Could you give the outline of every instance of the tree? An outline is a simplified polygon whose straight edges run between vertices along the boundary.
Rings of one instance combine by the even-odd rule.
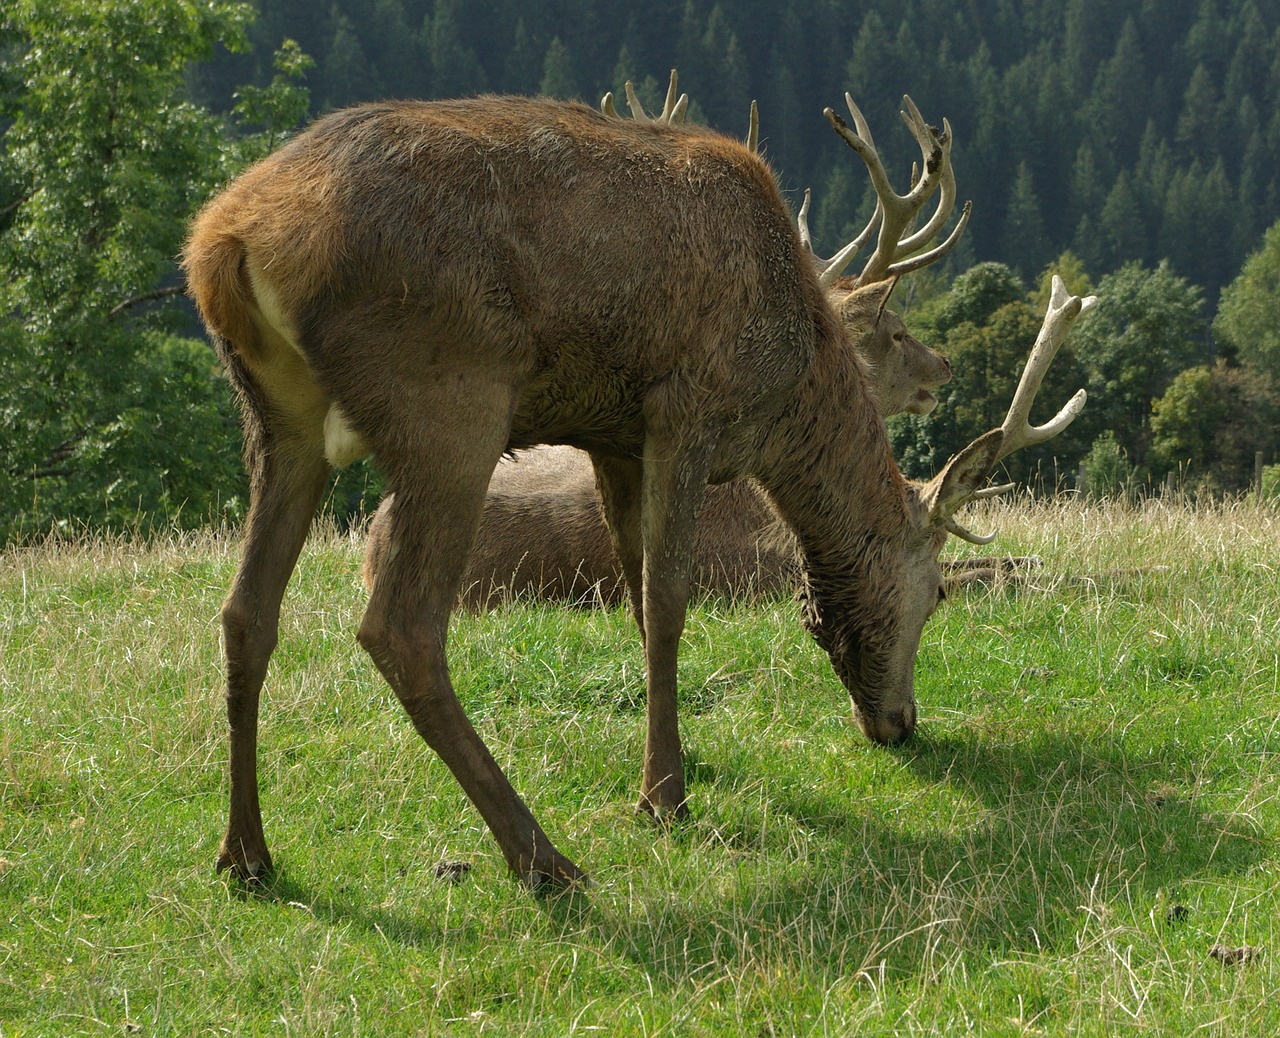
[[[437,0],[434,17],[424,21],[424,35],[429,63],[432,70],[431,93],[436,98],[459,97],[481,92],[488,86],[485,71],[475,51],[464,43],[458,16],[459,0]]]
[[[1217,316],[1213,324],[1213,333],[1239,357],[1280,382],[1280,221],[1267,230],[1260,248],[1248,257],[1239,275],[1222,290]]]
[[[1061,279],[1070,293],[1083,298],[1096,293],[1093,282],[1084,263],[1072,251],[1068,250],[1062,253],[1042,271],[1037,289],[1031,300],[1033,308],[1040,313],[1046,312],[1050,304],[1052,288],[1052,280],[1055,275]]]
[[[1010,196],[1001,241],[1001,254],[1021,272],[1033,272],[1039,268],[1047,257],[1047,243],[1043,220],[1031,173],[1026,163],[1020,162]]]
[[[575,64],[569,53],[568,49],[558,36],[552,39],[544,59],[543,72],[539,93],[546,96],[573,99],[580,97],[580,90],[575,72]]]
[[[1220,127],[1219,114],[1220,104],[1215,80],[1204,64],[1196,66],[1185,92],[1182,111],[1179,116],[1176,131],[1176,139],[1191,156],[1207,164],[1219,153]]]
[[[1102,269],[1114,269],[1129,261],[1140,260],[1147,255],[1147,232],[1139,203],[1133,192],[1128,171],[1121,171],[1102,208],[1098,234]]]
[[[1152,402],[1163,394],[1174,378],[1183,370],[1204,360],[1207,350],[1200,289],[1174,274],[1166,261],[1153,270],[1134,262],[1101,279],[1097,289],[1099,304],[1093,312],[1080,322],[1073,334],[1074,349],[1087,368],[1090,418],[1113,432],[1122,448],[1138,467],[1147,463]]]
[[[1181,372],[1153,405],[1152,428],[1152,461],[1165,469],[1180,469],[1195,483],[1223,492],[1247,489],[1253,478],[1256,451],[1274,459],[1280,446],[1280,385],[1267,374],[1248,367],[1232,366],[1221,360],[1211,367],[1204,364]]]
[[[1225,402],[1215,389],[1212,369],[1207,365],[1200,365],[1178,373],[1162,396],[1153,402],[1152,431],[1152,461],[1161,471],[1180,470],[1207,473],[1211,464],[1215,430],[1224,417]]]
[[[266,132],[236,139],[225,120],[184,100],[187,64],[208,57],[216,43],[243,48],[251,9],[239,4],[158,0],[145,6],[126,0],[17,0],[8,18],[17,38],[17,86],[4,97],[4,162],[16,191],[11,220],[0,232],[0,262],[10,275],[0,287],[0,337],[4,358],[0,388],[0,466],[0,541],[46,528],[55,520],[122,526],[136,523],[140,511],[192,523],[229,509],[243,494],[230,399],[208,347],[172,334],[191,320],[177,303],[180,287],[174,263],[189,214],[219,181],[269,144],[280,114],[305,107],[283,82],[244,94],[238,115],[267,125]],[[282,68],[297,70],[301,57],[293,51],[281,55]],[[213,444],[223,445],[227,466],[208,455]]]
[[[503,90],[519,93],[530,93],[534,91],[542,73],[538,52],[524,18],[519,18],[516,23],[512,46],[505,59],[503,77]]]
[[[320,65],[321,79],[324,85],[323,108],[333,109],[384,93],[383,86],[374,76],[360,40],[351,22],[346,16],[339,13],[335,18],[335,28],[330,48]]]
[[[997,310],[1024,297],[1025,287],[1018,276],[1007,264],[986,262],[975,265],[956,278],[951,289],[929,312],[928,331],[939,338],[944,337],[954,328],[963,323],[984,326]]]
[[[1133,99],[1141,97],[1148,83],[1144,57],[1135,21],[1131,17],[1126,19],[1116,41],[1115,49],[1110,59],[1101,65],[1094,80],[1090,96],[1085,106],[1085,123],[1091,135],[1091,142],[1098,154],[1113,155],[1123,163],[1133,159],[1137,144],[1132,138],[1129,125]]]

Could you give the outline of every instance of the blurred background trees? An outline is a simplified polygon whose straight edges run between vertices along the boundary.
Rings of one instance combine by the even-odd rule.
[[[951,358],[956,374],[934,416],[898,421],[891,434],[908,473],[922,476],[1001,415],[1043,311],[1045,270],[1058,270],[1076,292],[1097,291],[1102,305],[1078,326],[1043,395],[1046,404],[1086,384],[1091,404],[1068,437],[1010,459],[1011,475],[1071,487],[1086,464],[1117,457],[1139,482],[1159,482],[1172,470],[1182,484],[1237,491],[1250,480],[1255,450],[1275,462],[1280,363],[1280,5],[1271,0],[1067,1],[845,0],[654,0],[640,17],[585,0],[529,5],[507,0],[259,0],[252,4],[182,0],[11,0],[0,13],[0,251],[7,274],[0,291],[0,541],[67,524],[111,527],[234,519],[245,501],[234,406],[184,301],[175,262],[189,215],[216,186],[308,118],[340,105],[386,96],[434,97],[498,90],[597,100],[632,78],[648,106],[658,107],[668,68],[678,66],[694,118],[741,137],[751,99],[760,101],[764,150],[794,205],[807,185],[816,188],[810,222],[820,252],[831,253],[866,221],[873,203],[865,172],[820,116],[848,88],[868,116],[889,169],[901,184],[916,156],[895,115],[902,93],[910,93],[927,117],[952,122],[960,192],[975,202],[969,233],[946,263],[903,281],[894,300],[916,332]],[[337,485],[330,504],[343,513],[378,490],[367,467]]]

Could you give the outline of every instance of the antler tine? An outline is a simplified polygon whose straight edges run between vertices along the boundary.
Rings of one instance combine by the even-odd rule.
[[[759,153],[759,119],[757,102],[753,99],[750,106],[749,125],[749,129],[746,141],[746,145],[751,152]]]
[[[828,260],[824,261],[814,255],[814,260],[818,267],[819,282],[824,287],[829,287],[834,284],[854,257],[871,239],[884,217],[883,205],[878,201],[872,217],[859,235]]]
[[[670,73],[668,89],[660,115],[655,120],[670,125],[682,125],[688,102],[688,95],[680,95],[677,100],[677,85],[678,79],[677,70],[673,68]]]
[[[972,544],[983,546],[991,543],[997,539],[999,533],[995,532],[988,535],[977,535],[973,533],[953,518],[949,518],[944,525],[948,532]],[[985,488],[975,491],[970,500],[983,500],[1000,496],[1011,491],[1016,487],[1013,482]]]
[[[883,199],[877,188],[877,205],[869,221],[858,235],[829,259],[823,259],[814,252],[808,232],[807,222],[801,229],[802,240],[808,247],[822,287],[830,287],[842,274],[855,255],[870,241],[884,217]],[[873,138],[867,121],[848,93],[845,97],[855,129],[859,146],[851,145],[870,164],[860,147],[865,148],[879,165]],[[807,216],[809,192],[807,188],[805,202],[801,212]],[[844,124],[829,108],[824,111],[830,121],[833,117]],[[887,174],[883,179],[886,188],[888,184]]]
[[[818,256],[813,248],[811,236],[807,221],[812,191],[806,187],[802,205],[797,215],[796,220],[801,241],[808,251],[820,284],[824,287],[829,287],[837,280],[854,256],[870,240],[882,215],[882,210],[879,204],[863,231],[830,259],[824,259]]]
[[[907,259],[891,264],[885,273],[885,278],[897,277],[914,271],[930,264],[950,252],[962,236],[970,217],[972,204],[969,200],[962,207],[961,215],[954,228],[944,241],[932,249]]]
[[[689,100],[687,94],[679,95],[678,100],[676,95],[678,78],[677,69],[672,69],[670,74],[668,88],[661,113],[655,116],[650,116],[645,111],[630,80],[624,84],[628,106],[635,121],[655,123],[668,126],[684,126]],[[611,110],[604,113],[616,117],[616,112]],[[612,110],[611,95],[605,95],[609,99]]]
[[[804,199],[796,218],[797,226],[801,242],[813,256],[812,242],[807,220],[811,197],[811,189],[805,188]]]
[[[977,535],[968,530],[953,519],[948,519],[944,525],[946,530],[955,536],[972,544],[980,546],[985,546],[996,540],[998,533],[994,533],[987,535]]]
[[[922,150],[923,170],[904,196],[894,192],[866,127],[865,119],[847,92],[845,100],[858,132],[853,132],[831,108],[824,109],[824,114],[835,130],[866,164],[883,213],[876,248],[858,278],[859,283],[866,284],[918,268],[944,254],[958,239],[958,233],[949,239],[942,251],[934,250],[923,263],[912,259],[909,266],[894,269],[899,255],[906,255],[922,246],[938,232],[950,214],[955,192],[950,160],[951,130],[946,120],[941,133],[927,124],[910,98],[904,95],[902,117]],[[904,240],[903,235],[925,202],[941,184],[944,190],[938,208],[924,228]]]
[[[610,91],[605,93],[600,103],[600,110],[606,117],[617,119],[621,118],[616,110],[614,102],[614,94]]]
[[[1048,368],[1076,320],[1096,305],[1096,297],[1081,298],[1070,295],[1060,277],[1053,275],[1051,298],[1041,329],[1021,377],[1012,403],[1001,427],[1003,439],[998,458],[1002,458],[1023,447],[1043,442],[1057,435],[1075,419],[1084,407],[1087,397],[1085,390],[1081,389],[1067,402],[1054,418],[1040,426],[1034,427],[1029,424],[1030,409]]]
[[[939,186],[939,202],[933,215],[923,228],[899,242],[894,256],[908,256],[930,242],[945,224],[953,208],[956,195],[956,182],[950,160],[952,137],[949,122],[944,117],[942,133],[936,137],[942,149],[942,173]],[[926,144],[918,133],[917,138],[923,150]],[[913,184],[915,181],[915,170],[913,166]],[[921,127],[928,133],[929,127]]]

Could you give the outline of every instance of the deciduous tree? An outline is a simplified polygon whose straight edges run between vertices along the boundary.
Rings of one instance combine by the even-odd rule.
[[[206,344],[174,337],[175,328],[192,323],[177,301],[181,289],[174,264],[189,212],[246,158],[270,145],[282,112],[295,119],[302,106],[280,82],[243,96],[241,115],[268,128],[259,135],[235,138],[226,121],[184,99],[188,63],[208,57],[216,43],[243,48],[251,10],[240,3],[112,0],[16,0],[6,17],[15,40],[14,85],[4,96],[4,165],[14,194],[8,223],[0,230],[0,264],[9,274],[0,284],[0,442],[0,540],[46,527],[56,520],[125,526],[144,513],[178,514],[191,523],[227,507],[241,490],[230,401]],[[208,456],[213,445],[227,464]],[[296,53],[283,60],[296,71]]]

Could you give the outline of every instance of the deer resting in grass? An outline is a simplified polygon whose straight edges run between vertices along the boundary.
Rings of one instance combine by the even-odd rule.
[[[483,816],[511,869],[531,887],[572,884],[584,876],[549,840],[467,719],[450,685],[445,638],[491,474],[502,452],[541,443],[565,443],[589,451],[643,637],[649,715],[638,804],[661,817],[687,810],[676,702],[676,658],[689,595],[694,520],[707,482],[752,476],[794,532],[803,557],[803,622],[829,654],[865,734],[879,743],[899,742],[914,730],[913,662],[923,627],[942,591],[937,555],[955,518],[1006,453],[1053,434],[1075,416],[1082,394],[1039,431],[1026,416],[1054,344],[1031,356],[1008,419],[963,450],[929,484],[910,485],[896,467],[859,358],[832,308],[767,165],[750,148],[704,129],[614,120],[586,106],[540,99],[482,97],[468,101],[376,103],[330,114],[237,178],[196,215],[183,258],[188,284],[243,405],[251,502],[240,563],[222,613],[230,736],[230,806],[218,866],[252,878],[271,866],[260,813],[256,768],[258,704],[284,593],[332,467],[372,451],[397,499],[387,518],[386,549],[358,635],[426,742],[439,754]],[[928,159],[902,210],[937,190],[945,143],[922,122],[915,128]],[[900,237],[887,204],[874,262],[892,266]],[[1078,315],[1082,304],[1062,291],[1045,323],[1060,330]],[[826,118],[870,165],[865,141],[828,108]]]
[[[625,589],[624,575],[612,545],[588,455],[571,447],[536,447],[501,461],[493,473],[462,589],[461,603],[473,609],[486,609],[512,597],[562,600],[579,604],[616,604]],[[850,340],[867,363],[869,388],[882,418],[905,412],[927,415],[938,404],[931,391],[952,377],[947,360],[912,336],[899,316],[885,308],[898,275],[870,282],[841,274],[871,234],[866,230],[829,261],[812,256],[820,281]],[[761,492],[747,479],[709,486],[694,530],[692,583],[695,590],[739,598],[794,587],[799,570],[793,538]],[[677,94],[677,73],[672,70],[663,110],[656,116],[645,112],[629,81],[625,88],[634,120],[682,126],[689,98]],[[363,578],[370,589],[384,554],[393,494],[384,499],[369,525]],[[942,229],[955,201],[955,180],[947,161],[929,238]],[[968,218],[968,206],[944,244],[916,261],[914,269],[943,256],[960,237]],[[807,218],[811,196],[807,190],[796,223],[802,242],[813,253]],[[746,145],[758,152],[758,114],[753,101]],[[618,118],[611,94],[606,94],[600,106],[603,113]],[[919,235],[906,251],[916,253],[928,240]],[[874,150],[869,131],[860,122],[859,132]],[[883,212],[878,205],[870,230]]]

